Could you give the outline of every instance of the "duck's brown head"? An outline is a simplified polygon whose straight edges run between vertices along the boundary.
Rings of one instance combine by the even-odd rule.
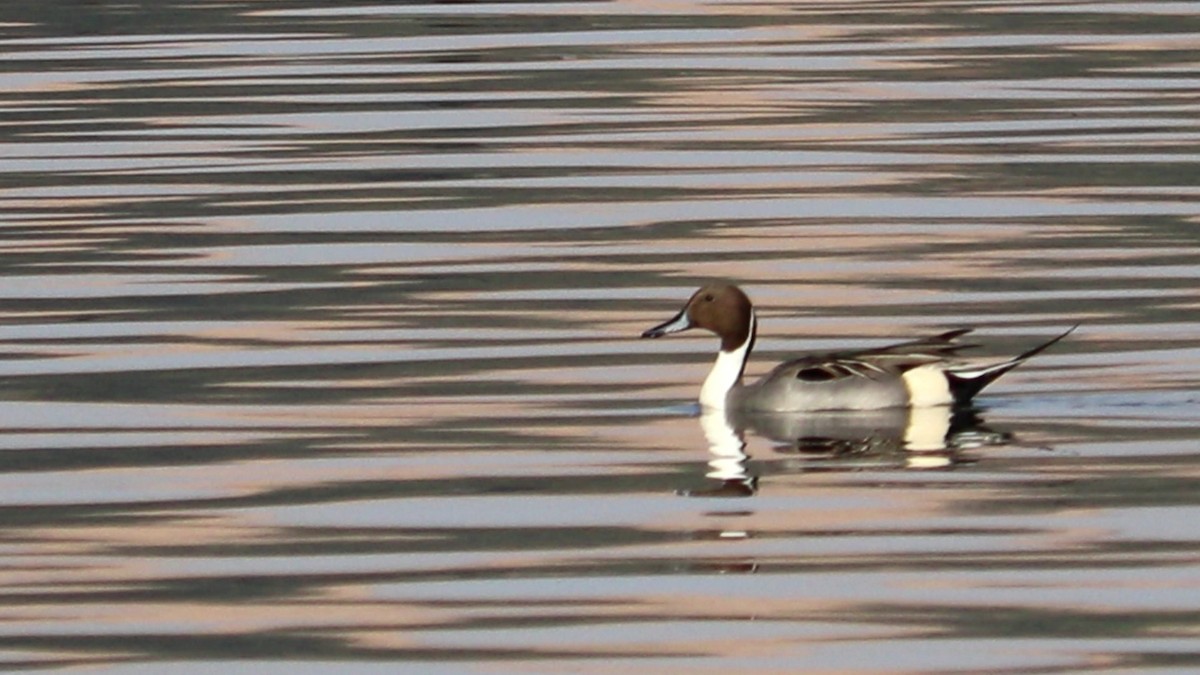
[[[653,338],[694,328],[703,328],[721,337],[721,351],[734,351],[746,343],[753,336],[753,314],[751,301],[737,286],[726,283],[718,283],[704,286],[694,293],[682,310],[673,318],[644,332],[642,338]]]

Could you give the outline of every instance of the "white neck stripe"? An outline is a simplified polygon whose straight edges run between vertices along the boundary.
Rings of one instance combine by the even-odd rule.
[[[703,384],[699,399],[702,406],[715,409],[724,409],[729,392],[740,383],[744,369],[756,333],[756,319],[752,310],[750,316],[750,329],[743,344],[731,351],[720,351],[712,369]]]

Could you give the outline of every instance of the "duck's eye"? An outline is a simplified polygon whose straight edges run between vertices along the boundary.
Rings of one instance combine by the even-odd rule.
[[[715,299],[713,295],[711,294],[706,294],[703,299],[707,302],[711,302]]]

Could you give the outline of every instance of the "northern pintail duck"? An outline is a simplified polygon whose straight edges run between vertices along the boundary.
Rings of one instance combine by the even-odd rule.
[[[966,365],[951,361],[958,351],[968,346],[954,341],[973,329],[959,329],[921,339],[873,349],[808,355],[780,364],[754,384],[742,385],[743,372],[754,343],[757,323],[751,301],[739,287],[730,284],[714,284],[699,289],[675,317],[643,333],[642,338],[654,338],[699,327],[715,333],[721,340],[719,355],[701,389],[699,401],[706,408],[787,412],[829,410],[868,410],[896,407],[924,407],[966,404],[982,389],[1007,372],[1067,336],[1074,328],[1009,360],[983,365]]]

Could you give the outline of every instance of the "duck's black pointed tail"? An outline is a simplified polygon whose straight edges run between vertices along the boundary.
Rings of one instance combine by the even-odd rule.
[[[1076,324],[1058,336],[1009,360],[999,363],[976,367],[963,367],[946,370],[945,373],[950,385],[950,390],[957,404],[966,404],[983,389],[1009,371],[1068,336],[1078,328],[1080,324]]]

